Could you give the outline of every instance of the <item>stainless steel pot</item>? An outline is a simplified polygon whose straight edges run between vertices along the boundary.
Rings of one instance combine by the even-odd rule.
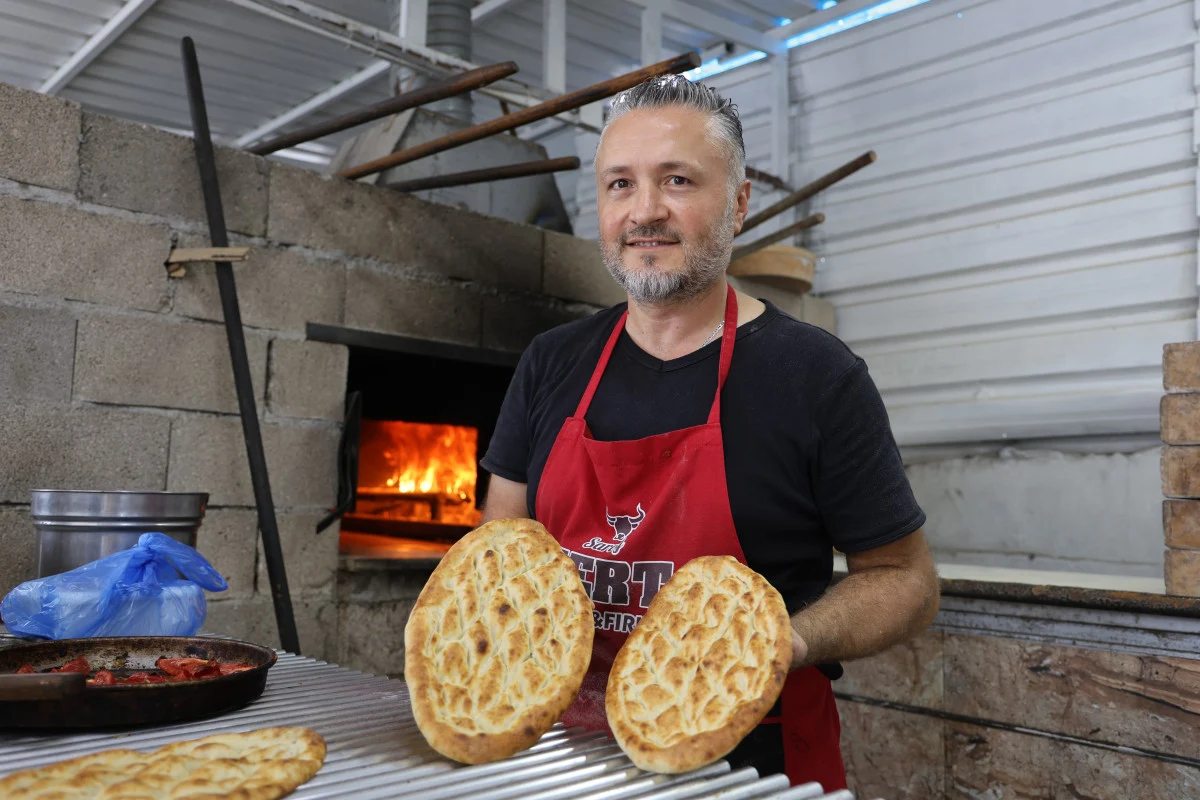
[[[37,535],[37,578],[67,571],[133,546],[144,532],[161,532],[193,548],[208,500],[208,493],[114,491],[34,490],[31,499],[31,514]]]

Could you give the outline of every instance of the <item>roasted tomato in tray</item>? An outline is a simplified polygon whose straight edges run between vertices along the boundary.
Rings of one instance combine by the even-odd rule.
[[[111,670],[103,669],[94,672],[85,657],[78,657],[59,667],[47,671],[51,673],[73,672],[88,675],[87,684],[91,686],[102,686],[171,683],[213,678],[253,669],[253,665],[187,657],[172,658],[162,657],[156,661],[157,671],[137,671],[125,677],[117,677]],[[28,663],[17,669],[16,674],[35,674],[39,671]]]

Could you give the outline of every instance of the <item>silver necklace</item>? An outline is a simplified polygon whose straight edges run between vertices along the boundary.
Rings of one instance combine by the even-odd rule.
[[[725,323],[723,319],[702,344],[701,347],[705,346],[712,341],[717,334],[722,330]]]

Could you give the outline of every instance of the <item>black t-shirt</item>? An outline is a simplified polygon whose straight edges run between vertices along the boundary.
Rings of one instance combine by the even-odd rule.
[[[825,591],[832,577],[832,548],[851,554],[896,541],[923,526],[926,517],[912,494],[882,401],[864,362],[834,335],[797,320],[767,302],[764,314],[738,328],[735,350],[722,397],[721,416],[727,484],[733,520],[748,564],[780,591],[791,614]],[[527,504],[532,517],[540,476],[563,421],[574,413],[606,340],[625,307],[625,303],[539,335],[524,352],[511,383],[482,466],[493,474],[528,485]],[[586,416],[594,438],[604,441],[638,439],[706,422],[716,390],[720,339],[686,356],[665,362],[647,354],[623,331]]]

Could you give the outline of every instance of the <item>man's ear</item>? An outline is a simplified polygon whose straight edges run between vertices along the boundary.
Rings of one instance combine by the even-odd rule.
[[[734,232],[735,236],[741,232],[744,222],[748,214],[748,209],[751,190],[751,182],[748,180],[744,180],[738,189],[735,198],[736,209],[735,209]]]

